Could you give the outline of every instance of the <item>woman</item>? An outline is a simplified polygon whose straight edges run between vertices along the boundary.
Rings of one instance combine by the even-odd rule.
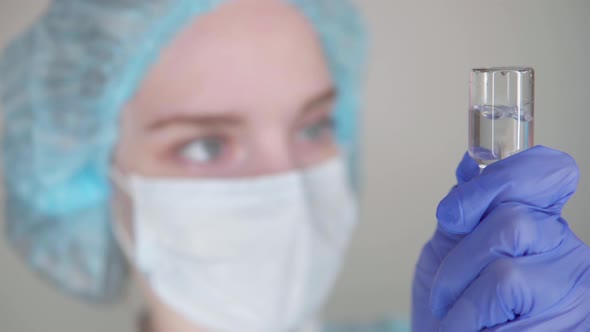
[[[8,232],[12,242],[32,266],[69,291],[96,301],[118,297],[126,274],[126,262],[115,243],[121,247],[145,294],[148,314],[143,329],[147,331],[292,331],[321,328],[313,322],[332,286],[355,223],[356,205],[349,175],[356,152],[356,116],[364,37],[357,15],[348,2],[339,0],[136,1],[55,1],[40,21],[8,48],[0,64],[6,120],[4,152],[7,193]],[[488,167],[481,175],[471,159],[465,158],[458,170],[459,184],[438,207],[439,228],[418,261],[414,290],[413,326],[416,331],[529,330],[588,330],[588,247],[577,239],[560,216],[563,205],[576,189],[578,174],[574,161],[564,154],[540,146]],[[396,330],[395,324],[378,324],[358,330]]]
[[[113,228],[147,298],[150,331],[291,331],[311,324],[330,290],[356,219],[356,207],[347,164],[355,156],[356,120],[360,68],[363,52],[363,33],[355,10],[345,1],[186,1],[128,2],[124,1],[55,1],[37,25],[8,48],[2,62],[6,111],[5,153],[8,194],[8,222],[10,239],[32,266],[69,291],[94,300],[110,300],[120,294],[126,266],[110,234]],[[28,85],[30,89],[18,91],[20,85]]]

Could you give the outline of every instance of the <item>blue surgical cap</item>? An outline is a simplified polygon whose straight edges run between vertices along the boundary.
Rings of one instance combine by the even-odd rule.
[[[119,294],[127,275],[127,264],[114,240],[111,229],[110,188],[109,173],[111,155],[117,139],[119,112],[135,91],[147,70],[158,58],[160,50],[167,45],[175,34],[197,16],[207,14],[224,0],[53,0],[44,14],[29,30],[8,45],[0,59],[0,97],[4,114],[2,154],[6,192],[5,213],[8,237],[16,249],[33,268],[68,292],[96,301],[111,300]],[[303,12],[314,25],[322,41],[339,94],[335,112],[338,139],[343,147],[354,155],[357,150],[357,111],[359,107],[359,84],[364,53],[364,33],[358,13],[348,0],[287,0]]]

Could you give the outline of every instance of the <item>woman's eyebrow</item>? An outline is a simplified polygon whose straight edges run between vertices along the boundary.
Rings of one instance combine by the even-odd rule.
[[[161,118],[148,125],[148,130],[155,130],[174,125],[190,125],[210,127],[221,126],[237,126],[245,122],[245,119],[239,115],[241,113],[235,112],[214,112],[220,114],[195,114],[183,113],[171,114]]]
[[[174,125],[181,125],[210,126],[237,126],[242,124],[246,121],[243,116],[244,112],[229,111],[201,112],[194,111],[186,112],[171,112],[147,125],[148,131],[156,130]],[[308,99],[303,105],[299,116],[303,116],[309,112],[314,111],[317,107],[333,101],[337,96],[337,92],[334,87],[330,87],[325,90]]]
[[[327,103],[334,101],[337,97],[337,91],[333,86],[327,89],[310,98],[307,102],[305,102],[303,107],[301,111],[301,116],[311,111],[315,110],[316,107],[321,106]]]

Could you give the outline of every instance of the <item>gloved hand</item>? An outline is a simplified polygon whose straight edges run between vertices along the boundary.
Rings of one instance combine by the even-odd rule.
[[[414,332],[449,331],[455,332],[494,331],[590,331],[590,248],[578,239],[561,216],[562,209],[577,187],[579,172],[574,160],[566,154],[543,147],[536,147],[488,166],[480,175],[477,164],[466,155],[457,170],[458,185],[441,201],[437,211],[438,227],[433,237],[425,246],[417,264],[413,287],[413,311],[412,324]]]

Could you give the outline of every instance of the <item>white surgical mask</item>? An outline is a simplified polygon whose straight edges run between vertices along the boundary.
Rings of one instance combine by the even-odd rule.
[[[314,168],[277,175],[248,179],[210,180],[149,178],[133,175],[117,180],[133,200],[135,245],[130,246],[119,226],[118,237],[155,294],[167,305],[199,326],[207,327],[214,331],[235,332],[274,332],[293,331],[315,316],[322,306],[340,269],[342,258],[357,218],[356,200],[350,187],[345,163],[339,158]]]

